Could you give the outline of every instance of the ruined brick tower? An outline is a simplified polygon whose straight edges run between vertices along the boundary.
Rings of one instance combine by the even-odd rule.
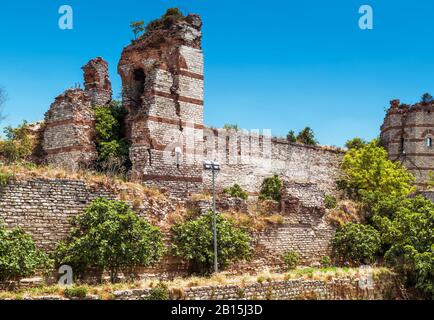
[[[400,104],[400,100],[392,100],[390,108],[387,113],[383,124],[381,128],[381,142],[388,151],[390,160],[401,161],[407,169],[415,175],[418,187],[423,190],[427,187],[428,175],[429,171],[434,171],[434,103],[423,104],[419,103],[412,106]]]
[[[45,159],[50,165],[59,166],[75,170],[81,167],[87,168],[92,166],[97,157],[97,152],[95,144],[95,122],[92,107],[96,105],[106,105],[111,101],[112,91],[110,82],[108,78],[108,64],[101,58],[95,58],[83,67],[84,72],[85,90],[79,89],[71,89],[66,91],[55,99],[49,110],[45,116],[45,127],[43,137],[43,150],[45,154]]]
[[[201,49],[201,32],[202,22],[198,15],[189,15],[169,24],[165,24],[148,32],[124,49],[118,67],[118,71],[122,79],[123,88],[123,103],[128,112],[125,124],[127,136],[131,141],[130,158],[132,162],[132,178],[157,187],[168,189],[171,193],[190,194],[197,192],[202,186],[203,130],[203,53]]]

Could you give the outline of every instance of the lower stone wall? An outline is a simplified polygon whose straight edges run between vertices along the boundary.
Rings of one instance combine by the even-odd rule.
[[[230,285],[208,286],[171,290],[171,299],[176,300],[356,300],[388,300],[401,299],[401,293],[399,289],[397,279],[392,275],[384,275],[377,278],[369,285],[365,285],[365,280],[362,278],[335,278],[328,281],[324,280],[312,280],[298,279],[266,282],[260,283],[250,283],[243,285]],[[114,293],[115,300],[138,300],[145,299],[150,293],[152,289],[138,289],[134,290],[118,291]]]

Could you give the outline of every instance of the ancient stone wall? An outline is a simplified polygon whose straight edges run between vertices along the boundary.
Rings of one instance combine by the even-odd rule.
[[[11,228],[19,226],[31,234],[38,246],[47,250],[53,249],[57,242],[64,240],[71,228],[71,220],[79,214],[83,213],[87,205],[96,198],[103,197],[111,199],[120,199],[128,190],[114,192],[103,186],[91,186],[80,180],[57,179],[36,179],[12,181],[6,186],[0,187],[0,221],[4,221],[7,227]],[[149,198],[141,198],[139,203],[135,209],[139,215],[155,220],[162,221],[165,215],[174,208],[169,204],[161,204]],[[126,201],[131,204],[131,200]]]
[[[406,168],[410,170],[416,177],[418,186],[422,189],[427,188],[428,172],[434,170],[434,104],[424,104],[420,103],[412,106],[405,105],[401,105],[399,100],[392,100],[390,108],[387,113],[383,124],[381,128],[381,142],[388,151],[390,159],[402,162]]]
[[[253,132],[218,130],[207,129],[204,133],[204,158],[212,160],[219,160],[222,165],[222,170],[217,175],[216,183],[219,190],[237,183],[252,195],[257,195],[264,178],[277,174],[284,180],[303,183],[316,183],[324,192],[332,194],[336,192],[336,181],[338,177],[340,164],[344,153],[337,149],[314,147],[289,143],[287,140],[269,137]],[[211,173],[203,172],[205,190],[211,188]]]
[[[169,190],[172,194],[187,195],[199,192],[202,184],[203,88],[203,54],[201,48],[201,29],[202,23],[198,15],[190,15],[166,28],[161,28],[148,32],[123,50],[118,69],[122,79],[124,107],[128,110],[126,125],[127,136],[131,139],[130,159],[133,165],[131,178]]]
[[[97,152],[95,144],[96,135],[95,130],[95,121],[92,108],[97,105],[106,105],[111,101],[112,91],[111,84],[108,78],[108,63],[99,57],[90,61],[83,67],[85,90],[79,89],[71,89],[66,91],[55,99],[45,116],[45,127],[43,135],[43,151],[45,155],[45,161],[51,165],[58,166],[75,170],[81,167],[88,168],[92,167],[97,157]]]

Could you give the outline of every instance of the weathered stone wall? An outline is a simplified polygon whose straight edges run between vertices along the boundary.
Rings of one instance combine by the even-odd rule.
[[[169,190],[171,194],[187,196],[200,191],[202,183],[202,162],[203,96],[203,53],[201,49],[201,29],[202,23],[198,15],[190,15],[166,28],[161,28],[148,32],[132,44],[124,49],[118,68],[123,83],[123,103],[128,112],[126,123],[127,135],[131,140],[130,158],[133,165],[131,178],[162,188]]]
[[[376,279],[367,287],[365,278],[351,277],[333,278],[329,280],[315,280],[299,279],[275,281],[259,283],[249,283],[242,285],[229,285],[209,286],[186,288],[172,292],[172,299],[183,300],[298,300],[388,300],[401,299],[401,293],[397,285],[397,279],[392,275],[382,275]],[[137,289],[135,290],[118,291],[114,293],[116,300],[138,300],[145,299],[150,293],[151,289]]]
[[[92,167],[97,157],[97,152],[95,144],[96,137],[95,128],[95,120],[92,108],[97,105],[105,106],[112,100],[112,91],[111,84],[108,77],[108,63],[99,57],[90,61],[83,67],[84,73],[84,80],[85,90],[79,89],[74,89],[68,90],[56,98],[45,116],[45,127],[43,135],[43,149],[45,156],[45,161],[51,165],[64,167],[75,170],[81,167]]]
[[[97,198],[102,197],[118,200],[123,192],[114,192],[102,186],[91,186],[82,181],[62,179],[31,179],[20,181],[12,181],[6,186],[0,188],[0,220],[5,222],[6,226],[11,228],[20,226],[30,233],[39,247],[50,250],[61,240],[65,239],[71,228],[71,221],[76,215],[81,214],[89,203]],[[140,215],[155,220],[162,221],[167,213],[175,209],[169,204],[162,204],[147,198],[141,198],[139,206],[136,210]]]
[[[248,133],[241,131],[213,130],[205,129],[204,157],[213,160],[218,159],[222,165],[222,170],[217,175],[216,183],[219,190],[237,183],[252,195],[257,195],[264,178],[277,174],[284,180],[303,183],[316,183],[324,192],[332,194],[336,191],[336,183],[342,158],[344,153],[340,150],[309,146],[290,143],[286,140],[268,137],[252,132]],[[204,188],[209,189],[212,185],[210,172],[203,172],[204,182]]]
[[[422,189],[427,188],[428,176],[428,172],[434,170],[434,104],[418,104],[411,106],[405,105],[401,105],[399,100],[392,100],[390,108],[387,113],[383,124],[381,128],[381,141],[388,151],[390,159],[402,162],[416,177],[418,186]],[[432,145],[427,145],[427,139],[431,139]]]

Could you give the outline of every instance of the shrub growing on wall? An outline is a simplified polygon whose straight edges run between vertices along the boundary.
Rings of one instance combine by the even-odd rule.
[[[207,214],[196,219],[172,226],[172,246],[173,254],[191,263],[194,270],[203,274],[211,272],[214,264],[213,220],[213,212],[208,212]],[[218,255],[219,267],[223,269],[233,262],[250,258],[251,253],[250,236],[245,232],[235,226],[221,215],[217,215],[217,229]]]
[[[248,198],[248,193],[244,190],[237,184],[232,185],[234,186],[224,189],[224,193],[232,197],[241,198],[239,199],[247,200]]]
[[[346,261],[354,264],[374,262],[375,255],[379,253],[381,246],[381,241],[380,234],[376,229],[371,226],[361,224],[349,223],[337,231],[332,241],[333,248],[338,258],[342,261]]]
[[[324,203],[326,208],[328,209],[332,209],[336,208],[337,204],[337,199],[334,197],[329,195],[325,195],[324,198]]]
[[[271,177],[265,178],[261,186],[259,197],[260,200],[271,200],[280,201],[281,199],[281,190],[283,186],[283,182],[282,181],[276,173],[273,177]]]
[[[135,267],[145,267],[153,265],[161,258],[164,252],[164,247],[162,241],[162,234],[158,228],[151,225],[145,219],[138,217],[126,203],[117,201],[100,198],[91,203],[82,215],[77,216],[74,220],[74,227],[67,241],[59,244],[56,249],[56,264],[66,264],[72,266],[75,274],[82,275],[87,269],[96,269],[102,271],[108,271],[112,282],[116,281],[119,272]]]
[[[131,165],[129,158],[129,153],[130,143],[126,140],[122,138],[122,131],[121,124],[125,115],[126,111],[118,101],[112,101],[109,106],[99,106],[94,108],[95,119],[96,121],[95,127],[97,135],[98,165],[99,169],[105,172],[116,174],[125,174],[130,169]]]
[[[0,224],[0,281],[11,280],[17,280],[24,277],[32,276],[38,270],[46,269],[50,267],[51,261],[45,253],[37,249],[35,243],[30,235],[26,233],[20,228],[16,228],[8,231],[4,226]]]
[[[287,269],[287,270],[291,270],[295,269],[298,265],[300,259],[299,258],[299,254],[293,251],[288,251],[284,253],[282,257],[284,262]]]

